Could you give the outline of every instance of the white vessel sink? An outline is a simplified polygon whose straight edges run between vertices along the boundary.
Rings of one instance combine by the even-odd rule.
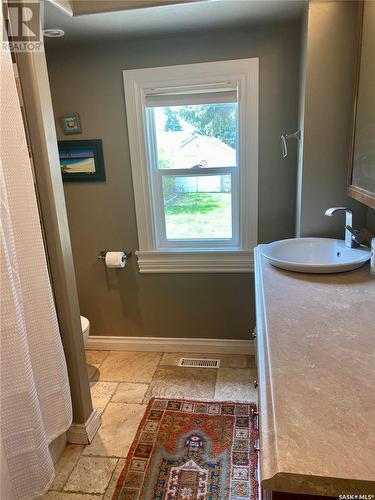
[[[347,271],[355,269],[361,266],[370,259],[371,253],[366,247],[354,248],[345,247],[345,241],[326,238],[297,238],[277,241],[262,246],[262,255],[269,260],[271,264],[282,269],[306,273],[334,273]]]

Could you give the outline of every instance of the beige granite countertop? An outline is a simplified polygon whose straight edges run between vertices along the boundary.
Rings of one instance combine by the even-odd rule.
[[[257,313],[257,346],[260,408],[260,476],[263,487],[270,490],[322,495],[359,494],[375,495],[375,276],[370,275],[368,265],[354,271],[330,275],[304,274],[280,270],[272,266],[261,255],[259,246],[255,252],[255,270]]]

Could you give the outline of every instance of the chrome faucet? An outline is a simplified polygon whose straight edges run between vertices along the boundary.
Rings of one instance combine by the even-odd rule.
[[[334,207],[326,210],[325,215],[331,217],[335,213],[339,211],[345,211],[346,216],[345,225],[345,245],[350,248],[356,247],[360,245],[360,241],[358,233],[352,227],[352,210],[348,208],[344,207]]]

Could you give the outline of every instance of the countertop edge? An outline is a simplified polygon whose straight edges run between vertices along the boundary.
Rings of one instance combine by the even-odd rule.
[[[277,472],[278,468],[277,463],[277,446],[276,433],[274,427],[272,396],[272,390],[267,386],[271,382],[270,369],[270,364],[268,361],[267,326],[266,307],[264,297],[264,290],[262,272],[262,267],[261,244],[254,249],[254,268],[255,290],[257,335],[256,339],[257,343],[256,354],[257,358],[258,378],[258,392],[259,400],[258,404],[259,420],[259,438],[260,450],[259,479],[261,484],[268,480],[271,480]],[[261,432],[262,428],[272,429],[275,440],[268,440],[269,434]],[[273,463],[270,463],[270,457],[273,457]],[[263,453],[263,450],[267,450],[267,454]]]
[[[261,253],[262,245],[258,245],[254,251],[254,270],[257,332],[257,347],[256,351],[258,367],[259,393],[259,402],[258,406],[259,420],[260,465],[259,476],[259,481],[264,489],[289,493],[335,496],[339,494],[349,494],[367,495],[374,492],[375,482],[371,480],[345,477],[333,477],[316,474],[299,473],[297,469],[292,471],[283,470],[282,459],[278,452],[281,444],[278,440],[277,423],[275,408],[275,396],[273,390],[273,379],[270,347],[269,328],[267,314],[267,298],[264,277],[264,269],[265,263]]]
[[[277,472],[274,476],[263,480],[262,487],[266,490],[296,494],[308,494],[321,496],[338,497],[338,495],[361,495],[365,496],[373,494],[374,490],[374,483],[370,481],[365,481],[353,479],[347,479],[332,477],[308,475],[284,472]]]

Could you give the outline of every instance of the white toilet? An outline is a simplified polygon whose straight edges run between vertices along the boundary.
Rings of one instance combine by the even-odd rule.
[[[87,340],[89,335],[90,325],[89,320],[85,317],[81,316],[81,325],[83,338],[85,349],[87,346]]]

